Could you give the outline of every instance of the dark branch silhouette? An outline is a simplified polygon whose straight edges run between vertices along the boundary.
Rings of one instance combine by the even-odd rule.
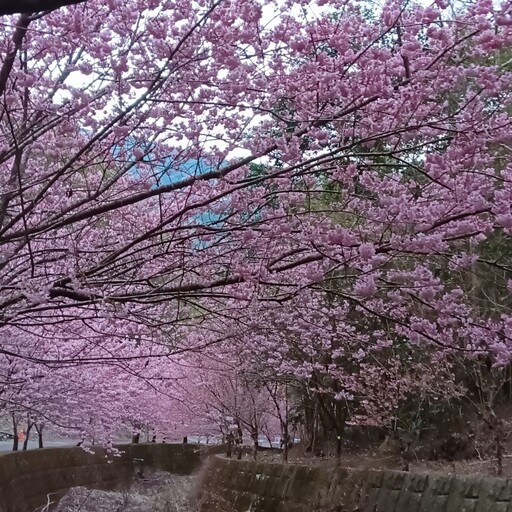
[[[10,0],[0,0],[0,15],[7,15],[21,13],[32,13],[57,9],[58,8],[69,5],[74,5],[85,2],[87,0],[18,0],[14,1]]]

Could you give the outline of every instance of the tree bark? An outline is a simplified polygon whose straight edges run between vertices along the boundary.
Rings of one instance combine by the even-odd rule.
[[[498,418],[496,422],[495,436],[496,452],[496,473],[499,478],[503,475],[503,460],[504,456],[503,441],[503,425],[502,420]]]
[[[16,420],[15,414],[12,414],[12,420],[13,436],[14,434],[13,441],[13,446],[12,451],[18,451],[19,446],[18,431],[18,420]]]
[[[34,424],[35,423],[29,421],[28,419],[26,434],[23,444],[23,451],[27,451],[30,433],[30,432]]]
[[[236,446],[237,456],[237,460],[241,460],[242,458],[242,452],[243,432],[240,423],[238,423],[237,427]]]
[[[39,425],[36,423],[34,424],[37,434],[38,432],[38,448],[40,449],[44,448],[43,439],[44,422]]]
[[[226,437],[226,454],[227,458],[231,458],[232,457],[233,443],[233,436],[231,432],[229,432]]]
[[[56,9],[64,6],[80,4],[87,0],[18,0],[14,2],[11,0],[0,0],[0,15],[5,15],[21,13],[31,13]]]
[[[287,420],[282,423],[281,441],[283,452],[282,451],[283,457],[283,462],[287,463],[288,462],[289,454],[289,441],[288,422]]]
[[[258,431],[257,427],[254,427],[254,428],[251,433],[251,436],[253,440],[253,458],[256,462],[257,458],[257,454],[259,446]]]
[[[346,421],[346,415],[344,410],[338,410],[336,417],[337,422],[336,425],[336,455],[338,462],[341,458],[343,446],[343,441],[345,433]],[[340,407],[338,403],[338,408]]]
[[[342,452],[342,436],[338,431],[336,438],[336,457],[338,461],[340,461]]]

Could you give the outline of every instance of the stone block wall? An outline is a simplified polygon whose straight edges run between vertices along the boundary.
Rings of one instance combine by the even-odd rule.
[[[387,471],[355,470],[314,466],[287,465],[231,460],[220,457],[210,457],[202,476],[203,492],[198,504],[200,512],[492,512],[512,512],[512,480],[491,478],[458,478],[445,476]],[[114,458],[104,450],[98,448],[91,454],[79,448],[53,448],[0,455],[0,512],[33,512],[46,504],[48,493],[53,501],[60,497],[71,487],[80,485],[88,487],[110,489],[128,487],[133,479],[134,469],[140,469],[142,458],[144,470],[157,469],[179,474],[190,474],[198,470],[205,458],[217,450],[201,449],[193,445],[153,444],[119,445],[122,455]]]
[[[177,474],[190,474],[200,467],[202,460],[202,452],[197,446],[191,445],[157,444],[117,445],[121,456],[113,456],[102,449],[96,449],[91,454],[80,448],[52,448],[9,453],[0,456],[0,512],[33,512],[47,503],[48,495],[53,502],[66,493],[69,488],[76,486],[82,486],[105,489],[115,489],[127,487],[131,484],[135,469],[158,469]],[[144,459],[143,465],[139,460]]]
[[[512,512],[512,480],[473,477],[467,478],[390,471],[352,470],[314,466],[285,465],[231,460],[215,457],[209,461],[204,480],[204,488],[200,503],[200,512],[305,512]]]

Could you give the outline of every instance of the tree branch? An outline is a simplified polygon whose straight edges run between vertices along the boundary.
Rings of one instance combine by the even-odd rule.
[[[12,38],[13,48],[6,54],[0,73],[0,94],[4,94],[8,78],[12,69],[16,56],[20,50],[28,27],[31,20],[28,14],[22,14],[16,24],[16,28]],[[2,5],[10,2],[3,2],[0,0],[0,15],[2,12]]]
[[[0,0],[0,15],[8,15],[20,13],[29,14],[37,12],[57,9],[64,6],[73,5],[85,2],[87,0],[20,0],[16,1],[8,0]]]

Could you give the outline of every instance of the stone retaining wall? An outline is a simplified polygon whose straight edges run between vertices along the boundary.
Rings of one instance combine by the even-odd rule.
[[[105,489],[115,489],[128,487],[132,481],[135,468],[140,470],[141,462],[133,459],[144,459],[143,468],[159,469],[177,474],[190,474],[200,467],[202,459],[202,451],[196,446],[192,445],[152,444],[122,445],[115,446],[123,452],[118,456],[112,456],[102,449],[95,449],[93,454],[79,448],[52,448],[9,453],[0,456],[0,512],[33,512],[47,503],[48,495],[53,502],[66,493],[69,488],[77,486],[84,486]]]
[[[419,512],[512,512],[512,481],[492,478],[464,478],[392,471],[352,470],[315,466],[287,465],[230,460],[214,456],[209,462],[204,478],[204,488],[200,503],[200,512]]]
[[[285,465],[232,460],[219,457],[211,457],[203,473],[203,492],[199,502],[199,512],[454,512],[512,512],[512,481],[492,478],[459,478],[444,476],[387,471],[351,470],[318,466]],[[108,489],[128,487],[131,483],[135,469],[140,469],[139,459],[144,459],[144,469],[157,469],[185,475],[194,472],[200,467],[205,456],[217,450],[202,450],[193,445],[154,444],[118,445],[123,454],[115,458],[98,448],[91,455],[80,448],[53,448],[0,455],[0,512],[33,512],[46,504],[48,494],[53,502],[71,487],[80,486]]]

